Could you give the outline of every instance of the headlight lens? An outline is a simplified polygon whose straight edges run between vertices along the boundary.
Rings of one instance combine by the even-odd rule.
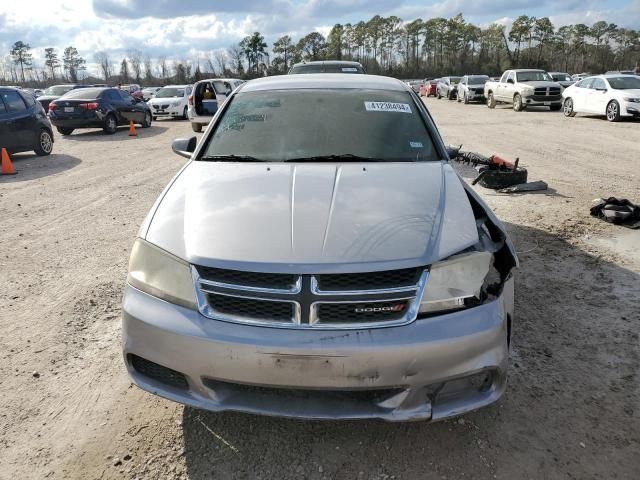
[[[142,291],[172,303],[195,309],[196,305],[194,287],[190,267],[188,263],[145,241],[138,238],[133,247],[129,263],[129,272],[127,280],[132,286]]]
[[[172,106],[179,106],[181,102],[179,101],[174,101],[172,104]]]
[[[491,268],[493,256],[490,252],[471,252],[456,255],[444,261],[433,264],[430,270],[424,293],[419,310],[419,314],[458,309],[465,305],[465,299],[479,298],[482,287]]]
[[[636,103],[640,103],[640,98],[634,97],[625,97],[622,99],[628,102]]]

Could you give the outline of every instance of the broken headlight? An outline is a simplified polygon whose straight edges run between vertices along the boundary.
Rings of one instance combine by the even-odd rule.
[[[482,300],[483,288],[492,272],[493,254],[485,251],[475,251],[458,254],[440,262],[435,263],[431,266],[418,313],[418,315],[459,309]]]
[[[129,263],[129,272],[127,280],[130,285],[144,292],[172,303],[195,309],[196,305],[194,286],[189,264],[183,260],[149,243],[142,239],[138,238],[133,247]]]

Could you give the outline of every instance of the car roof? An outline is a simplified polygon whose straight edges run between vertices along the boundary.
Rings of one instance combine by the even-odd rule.
[[[354,66],[358,66],[362,67],[361,63],[355,61],[333,60],[320,60],[322,61],[317,61],[301,62],[294,64],[293,67],[305,65],[333,65]]]
[[[160,88],[185,88],[192,85],[188,84],[185,84],[183,85],[167,85]]]
[[[517,73],[520,72],[529,72],[533,71],[540,72],[546,72],[545,70],[539,69],[535,69],[531,68],[533,69],[512,69],[510,70]]]
[[[394,78],[381,76],[361,74],[325,73],[312,73],[314,74],[296,75],[286,75],[262,78],[249,81],[244,84],[240,87],[242,92],[274,90],[303,89],[311,89],[315,88],[322,89],[369,89],[403,91],[412,91],[406,83]]]

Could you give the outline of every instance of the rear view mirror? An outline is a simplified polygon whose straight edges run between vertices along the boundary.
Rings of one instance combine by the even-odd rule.
[[[192,153],[195,151],[197,144],[197,139],[195,136],[190,138],[182,138],[174,139],[172,144],[172,148],[173,152],[181,156],[186,158],[190,158]]]

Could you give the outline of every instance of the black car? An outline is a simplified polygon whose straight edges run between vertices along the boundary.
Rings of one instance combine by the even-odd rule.
[[[54,139],[51,125],[42,107],[31,94],[8,87],[0,87],[0,147],[4,147],[11,153],[34,150],[37,155],[43,156],[51,154]]]
[[[293,65],[287,74],[329,73],[342,73],[365,74],[366,72],[362,65],[359,62],[351,61],[325,60],[327,61],[315,61],[298,63]]]
[[[72,90],[82,88],[88,88],[84,85],[72,84],[64,84],[62,85],[55,85],[47,88],[42,95],[38,96],[37,100],[40,102],[46,112],[48,108],[50,102],[59,98],[67,93]]]
[[[69,92],[49,105],[49,117],[52,123],[62,135],[69,135],[77,128],[102,128],[107,135],[115,133],[118,125],[127,125],[131,121],[145,128],[151,126],[152,118],[150,107],[144,102],[134,99],[128,92],[114,88],[87,88]]]

